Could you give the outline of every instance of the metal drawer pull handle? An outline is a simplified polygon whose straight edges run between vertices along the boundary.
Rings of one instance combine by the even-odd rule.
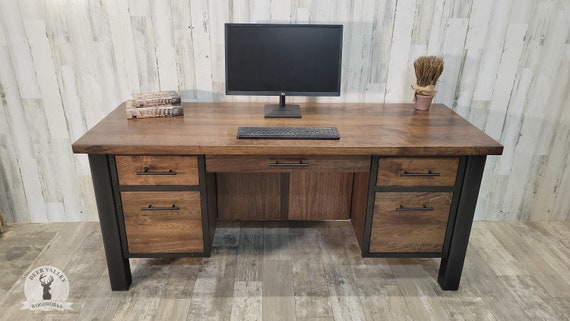
[[[405,171],[399,175],[402,177],[433,177],[442,175],[439,173],[433,173],[431,170],[427,172],[429,173],[411,173],[407,171]]]
[[[281,162],[275,161],[277,162],[271,163],[268,165],[271,167],[309,167],[309,164],[307,163],[303,163],[302,161],[296,162]]]
[[[136,175],[175,175],[177,174],[176,171],[169,169],[171,170],[165,171],[150,171],[150,168],[148,167],[144,167],[144,169],[145,170],[136,172]]]
[[[180,207],[179,207],[174,204],[170,207],[153,207],[152,205],[148,205],[148,207],[143,207],[142,206],[141,211],[160,211],[173,210],[177,211],[180,210]]]
[[[403,207],[401,204],[400,207],[396,208],[396,211],[432,211],[435,209],[432,207],[428,207],[425,205],[424,205],[421,207]]]

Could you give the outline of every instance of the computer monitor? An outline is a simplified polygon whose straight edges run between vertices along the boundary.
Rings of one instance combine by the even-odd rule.
[[[237,95],[279,96],[279,105],[265,105],[265,118],[301,118],[299,105],[289,105],[285,103],[285,96],[339,96],[341,88],[341,70],[343,29],[343,25],[307,24],[225,24],[225,51],[226,95]]]

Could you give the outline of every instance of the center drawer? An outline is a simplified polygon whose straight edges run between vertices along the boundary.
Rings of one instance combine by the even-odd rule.
[[[370,164],[371,160],[370,156],[291,156],[279,155],[261,156],[239,155],[206,155],[206,172],[213,172],[280,172],[303,171],[338,172],[366,172],[370,171]]]

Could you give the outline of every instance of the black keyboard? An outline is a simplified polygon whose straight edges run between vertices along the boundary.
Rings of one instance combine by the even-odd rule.
[[[303,139],[326,140],[337,140],[341,138],[336,127],[238,127],[237,139]]]

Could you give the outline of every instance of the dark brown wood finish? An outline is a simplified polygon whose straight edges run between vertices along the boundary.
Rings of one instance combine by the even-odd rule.
[[[169,192],[122,192],[121,194],[129,252],[134,254],[141,253],[170,253],[193,252],[203,252],[203,242],[202,219],[199,192]]]
[[[281,204],[280,186],[281,178],[281,173],[217,173],[217,180],[218,218],[221,220],[229,220],[248,221],[255,220],[269,221],[280,220]]]
[[[259,173],[218,173],[218,216],[220,220],[227,220],[248,221],[255,220],[266,221],[289,220],[350,220],[350,211],[352,192],[353,173],[317,172],[307,172]]]
[[[377,185],[382,186],[454,186],[459,162],[459,158],[382,158],[378,170]]]
[[[364,256],[380,256],[392,253],[397,256],[442,256],[438,280],[443,289],[454,290],[458,287],[486,156],[501,154],[503,147],[447,107],[435,103],[428,112],[415,111],[412,104],[309,104],[302,106],[303,119],[264,119],[262,103],[185,103],[184,117],[126,120],[123,104],[73,144],[73,152],[89,154],[107,257],[114,259],[108,265],[113,290],[127,290],[131,281],[128,256],[209,255],[216,219],[231,220],[351,219]],[[341,134],[341,140],[270,140],[236,139],[236,133],[239,126],[335,126]],[[136,178],[131,184],[122,174],[139,172],[146,167],[160,171],[179,171],[190,176],[178,182]],[[148,200],[164,208],[155,215],[137,213]],[[409,178],[401,175],[417,171],[426,175]],[[180,203],[182,211],[166,208]]]
[[[442,252],[443,245],[453,192],[432,192],[424,193],[410,192],[406,193],[400,192],[384,192],[376,194],[375,207],[373,217],[370,241],[370,252]],[[428,207],[432,209],[424,211],[420,209]]]
[[[306,171],[327,172],[361,172],[369,170],[370,160],[370,156],[338,156],[292,155],[261,155],[257,156],[245,155],[206,155],[207,172],[238,172],[242,173],[249,172],[302,172]]]
[[[350,206],[351,202],[353,173],[336,173],[307,172],[303,173],[290,173],[290,185],[288,199],[288,220],[348,220],[350,217]]]
[[[364,243],[364,239],[366,215],[368,198],[369,178],[371,172],[366,172],[364,173],[355,173],[353,180],[352,200],[351,205],[351,222],[353,226],[355,236],[362,250]]]
[[[72,145],[75,153],[101,154],[122,154],[145,155],[159,154],[178,155],[191,154],[222,155],[236,154],[253,155],[382,155],[386,156],[447,155],[486,155],[501,154],[502,146],[444,105],[434,104],[429,111],[415,111],[412,104],[306,104],[301,107],[303,119],[263,119],[263,104],[241,103],[184,103],[184,116],[166,118],[126,120],[124,112],[124,103]],[[338,141],[290,140],[253,140],[235,139],[238,126],[336,126],[342,138]]]
[[[118,174],[119,184],[124,185],[199,185],[198,172],[198,161],[196,156],[116,156],[117,170]]]

